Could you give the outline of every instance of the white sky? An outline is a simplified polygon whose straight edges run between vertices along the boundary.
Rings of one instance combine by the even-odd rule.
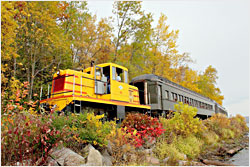
[[[205,70],[207,66],[211,65],[217,69],[219,78],[217,84],[225,98],[223,103],[230,115],[234,115],[238,113],[244,116],[249,115],[249,72],[250,30],[249,32],[250,22],[249,16],[250,12],[250,1],[246,0],[197,0],[189,1],[191,0],[181,1],[182,0],[173,1],[167,0],[169,1],[143,1],[142,6],[146,13],[150,12],[153,14],[154,22],[153,26],[155,26],[161,13],[165,14],[168,18],[167,23],[171,29],[179,29],[180,31],[178,42],[180,53],[189,52],[191,57],[197,62],[191,65],[193,69],[201,71]],[[113,16],[112,12],[113,6],[113,1],[88,1],[88,8],[92,14],[96,14],[98,19],[104,17]]]

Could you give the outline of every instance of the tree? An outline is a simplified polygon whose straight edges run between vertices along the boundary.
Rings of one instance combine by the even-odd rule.
[[[117,34],[114,40],[115,50],[114,55],[113,62],[115,62],[119,59],[117,58],[119,54],[118,52],[122,44],[126,43],[134,33],[137,27],[137,26],[136,22],[142,17],[141,4],[141,2],[137,1],[115,1],[113,7],[113,14],[117,15],[116,16],[117,24]]]
[[[122,45],[120,51],[119,60],[122,65],[126,65],[130,72],[130,78],[140,75],[145,73],[146,66],[145,61],[147,61],[147,56],[151,42],[152,29],[152,25],[151,25],[153,20],[152,15],[151,13],[145,14],[143,11],[143,15],[137,22],[137,28],[135,29],[133,37],[131,39],[131,43],[126,43]]]
[[[1,2],[1,84],[3,92],[6,89],[11,77],[15,77],[16,73],[16,58],[20,56],[16,53],[17,51],[17,47],[15,39],[16,37],[18,26],[17,22],[16,22],[15,18],[17,11],[14,6],[14,2],[10,2],[4,1],[6,2]]]
[[[195,71],[187,67],[187,68],[182,71],[184,71],[182,77],[181,81],[179,83],[180,85],[198,93],[201,93],[201,91],[198,87],[197,83],[199,79],[199,77],[197,73],[197,71]]]
[[[201,91],[201,94],[214,100],[221,105],[222,105],[222,101],[224,98],[224,97],[221,93],[220,89],[216,87],[216,81],[218,78],[217,74],[217,70],[210,65],[209,65],[204,72],[204,73],[199,75],[200,78],[198,82],[197,83],[198,87]]]
[[[151,73],[165,77],[171,79],[173,76],[170,75],[171,69],[172,58],[176,56],[178,52],[177,50],[176,39],[177,41],[179,31],[178,30],[174,30],[170,31],[169,27],[170,26],[166,24],[167,18],[164,14],[161,14],[160,19],[159,17],[158,23],[156,27],[153,32],[151,40],[152,40],[152,44],[150,48],[151,53],[149,54],[148,59],[149,59],[148,63],[148,67],[150,72]]]
[[[30,92],[29,96],[31,99],[33,92],[34,86],[34,82],[37,76],[43,72],[47,70],[52,68],[52,65],[57,65],[59,69],[61,62],[68,59],[67,54],[68,56],[69,46],[64,37],[63,32],[60,28],[57,23],[57,19],[61,11],[58,7],[59,2],[22,2],[21,6],[16,2],[16,7],[18,10],[17,19],[19,27],[18,31],[18,35],[16,38],[17,45],[19,49],[17,52],[20,56],[18,60],[22,66],[19,72],[26,74],[23,76],[19,74],[19,79],[24,80],[28,80],[30,83]]]
[[[89,65],[90,61],[93,60],[97,63],[100,63],[108,61],[110,52],[112,52],[111,38],[112,34],[112,28],[110,25],[109,19],[103,17],[96,25],[96,16],[94,15],[92,16],[89,12],[87,8],[87,2],[63,2],[61,6],[65,11],[62,16],[60,25],[61,25],[71,44],[72,56],[72,61],[75,68],[82,68]]]

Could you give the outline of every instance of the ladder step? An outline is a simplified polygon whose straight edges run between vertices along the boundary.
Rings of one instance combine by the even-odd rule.
[[[75,106],[82,106],[79,104],[75,104]]]

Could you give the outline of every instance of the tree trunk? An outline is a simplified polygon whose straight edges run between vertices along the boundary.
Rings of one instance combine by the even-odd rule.
[[[16,57],[14,57],[14,79],[16,75]]]
[[[33,89],[35,74],[35,60],[32,65],[31,77],[30,90],[30,94],[29,99],[33,98],[32,97]]]

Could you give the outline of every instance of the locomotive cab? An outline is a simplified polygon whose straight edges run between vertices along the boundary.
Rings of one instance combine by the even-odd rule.
[[[119,65],[111,63],[104,63],[106,64],[101,64],[85,69],[84,72],[93,75],[94,79],[95,94],[99,95],[103,95],[103,98],[111,100],[115,100],[128,102],[129,100],[129,95],[128,91],[129,87],[128,80],[128,69]]]

